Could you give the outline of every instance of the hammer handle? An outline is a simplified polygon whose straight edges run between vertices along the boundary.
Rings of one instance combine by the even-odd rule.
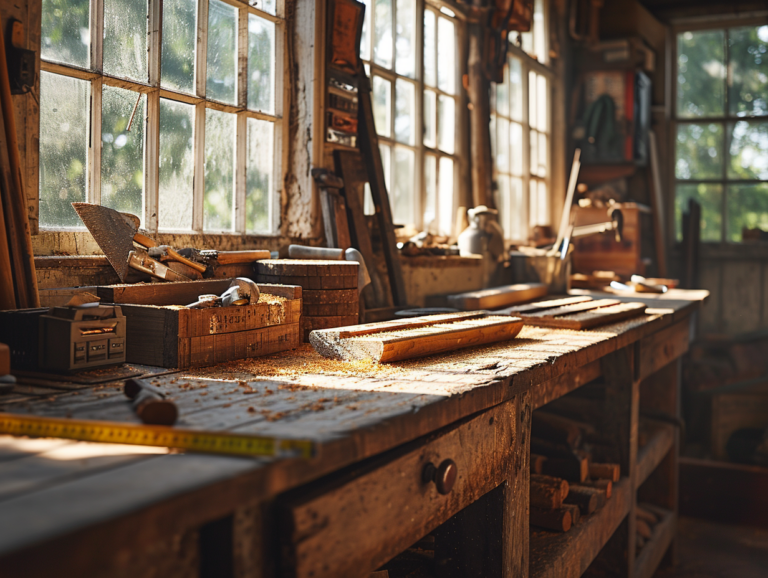
[[[269,250],[251,250],[247,251],[219,251],[215,260],[221,265],[252,262],[253,261],[272,258]]]

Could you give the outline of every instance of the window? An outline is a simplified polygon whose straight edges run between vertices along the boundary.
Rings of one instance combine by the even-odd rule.
[[[42,0],[40,119],[40,224],[48,228],[78,227],[82,224],[69,203],[79,201],[97,203],[141,217],[142,226],[152,231],[185,232],[272,233],[277,216],[274,207],[280,172],[282,93],[281,86],[284,25],[280,0],[251,0],[252,5],[240,0]]]
[[[450,234],[454,218],[457,127],[458,101],[457,21],[450,10],[422,4],[416,0],[366,0],[366,17],[361,48],[362,56],[371,77],[374,116],[395,222],[442,234]]]
[[[496,204],[499,211],[499,221],[508,240],[521,241],[527,240],[529,227],[550,224],[551,158],[551,88],[552,72],[544,65],[549,62],[544,1],[538,0],[535,5],[533,26],[531,32],[520,34],[520,47],[511,45],[502,83],[491,85],[491,145],[494,162],[494,180],[496,188]]]
[[[688,207],[688,199],[694,199],[702,205],[701,237],[703,241],[720,242],[737,242],[742,240],[742,228],[759,228],[768,231],[768,25],[679,32],[677,38],[676,131],[675,164],[676,216],[676,237],[682,240],[681,215]]]

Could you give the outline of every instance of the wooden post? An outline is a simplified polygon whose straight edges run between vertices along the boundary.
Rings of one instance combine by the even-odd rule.
[[[482,205],[493,206],[492,183],[492,165],[490,135],[490,103],[489,96],[490,84],[484,73],[483,44],[485,28],[479,24],[469,24],[468,29],[469,34],[468,91],[470,110],[470,135],[472,198],[474,206]]]

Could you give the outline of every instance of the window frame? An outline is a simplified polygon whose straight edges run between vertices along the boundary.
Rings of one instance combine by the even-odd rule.
[[[280,202],[287,164],[286,146],[288,124],[283,116],[288,104],[288,72],[285,66],[288,28],[283,0],[277,0],[274,15],[249,5],[246,0],[219,0],[237,10],[235,105],[206,97],[207,71],[207,43],[209,0],[197,0],[194,94],[187,94],[161,86],[162,30],[162,1],[148,0],[147,48],[148,81],[143,82],[105,74],[103,68],[104,0],[90,0],[89,30],[90,34],[90,69],[40,58],[40,71],[88,81],[90,85],[89,138],[85,202],[101,204],[101,128],[102,110],[101,97],[104,86],[121,88],[146,96],[143,199],[142,228],[148,232],[189,235],[278,236],[280,232]],[[192,229],[158,228],[159,180],[160,98],[195,106],[195,121],[193,154],[195,160],[192,195]],[[204,229],[205,165],[205,113],[208,108],[236,115],[235,158],[233,206],[234,217],[232,230]],[[249,118],[273,122],[273,143],[274,157],[271,189],[268,193],[268,231],[246,231],[246,203],[248,123]],[[274,114],[248,109],[248,15],[254,15],[275,24],[274,67]],[[47,226],[41,225],[37,228],[41,234],[56,232],[82,232],[84,227]]]
[[[679,117],[677,108],[678,90],[678,36],[685,32],[724,31],[724,58],[727,70],[729,61],[728,30],[732,28],[768,25],[768,17],[752,17],[725,19],[718,17],[689,21],[681,21],[670,26],[668,39],[669,71],[668,79],[668,115],[669,127],[668,144],[670,153],[667,178],[668,188],[671,193],[668,197],[668,214],[673,217],[668,219],[667,228],[668,239],[673,239],[673,246],[680,247],[683,241],[677,239],[676,219],[677,189],[678,184],[713,184],[722,186],[720,237],[719,241],[700,241],[703,245],[722,248],[743,246],[744,241],[729,241],[728,236],[728,184],[751,184],[768,183],[768,179],[746,180],[728,178],[727,125],[742,121],[768,121],[768,114],[762,115],[734,116],[729,114],[729,96],[727,78],[723,80],[724,91],[723,116]],[[682,124],[711,124],[722,126],[722,143],[723,157],[721,177],[717,179],[678,179],[676,173],[678,127]]]
[[[373,55],[373,45],[375,25],[375,11],[373,7],[376,0],[370,0],[370,6],[366,6],[370,57],[370,61],[365,55],[360,56],[373,84],[374,74],[390,82],[390,137],[377,133],[379,145],[387,146],[391,151],[388,174],[385,175],[391,199],[395,176],[394,154],[397,148],[405,148],[414,152],[414,196],[412,210],[415,218],[409,223],[399,223],[420,231],[426,227],[424,220],[427,193],[425,167],[427,155],[436,158],[436,217],[442,228],[452,232],[453,223],[440,223],[439,218],[441,211],[439,200],[439,167],[441,158],[449,158],[453,163],[453,192],[450,210],[451,216],[455,215],[459,200],[458,188],[460,183],[461,145],[464,133],[461,78],[462,74],[462,53],[461,44],[465,34],[465,19],[457,7],[441,3],[437,0],[413,0],[416,7],[417,20],[420,24],[415,27],[415,41],[416,47],[414,76],[410,77],[396,72],[396,51],[394,47],[396,40],[397,0],[392,0],[392,18],[394,25],[392,30],[393,48],[392,68],[387,68],[375,62]],[[435,30],[437,31],[439,18],[450,19],[454,26],[456,52],[454,78],[454,93],[450,94],[435,86],[427,86],[424,76],[424,31],[425,15],[428,10],[435,14]],[[436,132],[435,147],[429,147],[424,144],[425,119],[424,114],[424,95],[426,91],[435,92],[437,103],[441,95],[454,100],[454,152],[450,154],[438,149],[439,132]],[[399,79],[415,85],[414,144],[410,145],[397,140],[394,133],[396,102],[396,84]],[[453,15],[444,13],[440,8],[447,8]]]

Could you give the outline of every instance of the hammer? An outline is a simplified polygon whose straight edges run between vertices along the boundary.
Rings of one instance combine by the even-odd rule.
[[[124,393],[131,400],[134,410],[144,424],[172,426],[176,421],[178,416],[178,409],[174,402],[166,399],[165,393],[151,385],[145,380],[132,378],[125,381],[124,386]]]

